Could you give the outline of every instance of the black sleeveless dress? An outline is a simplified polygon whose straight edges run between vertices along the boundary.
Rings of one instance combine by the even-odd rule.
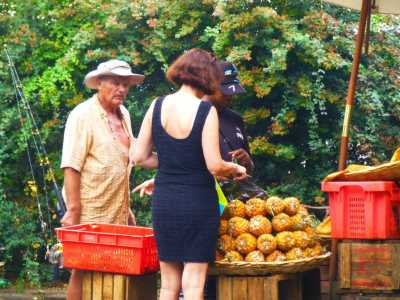
[[[159,158],[159,168],[155,180],[155,188],[152,198],[152,212],[153,224],[160,261],[179,262],[207,262],[214,261],[219,222],[218,203],[214,180],[206,167],[202,146],[202,132],[205,121],[212,105],[207,102],[201,102],[199,106],[191,132],[187,138],[177,139],[169,135],[161,125],[161,107],[165,96],[156,100],[153,113],[152,126],[152,138]]]

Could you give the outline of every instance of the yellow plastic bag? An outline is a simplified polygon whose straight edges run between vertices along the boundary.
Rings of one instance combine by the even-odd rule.
[[[225,207],[228,203],[227,199],[222,190],[221,187],[216,179],[215,180],[215,185],[217,193],[218,198],[219,208],[220,215],[222,215]]]

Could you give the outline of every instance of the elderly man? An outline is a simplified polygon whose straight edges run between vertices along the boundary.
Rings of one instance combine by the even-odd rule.
[[[96,94],[73,109],[68,118],[65,129],[63,146],[61,167],[64,171],[64,188],[63,192],[67,207],[67,211],[61,222],[63,226],[94,222],[121,224],[135,224],[135,218],[129,207],[129,177],[131,168],[129,154],[133,144],[133,137],[130,116],[123,103],[131,86],[142,83],[144,75],[132,73],[130,66],[125,62],[118,60],[110,60],[99,65],[97,69],[87,74],[84,81],[87,87],[98,90]],[[73,269],[66,299],[77,300],[81,299],[82,279],[82,273]]]

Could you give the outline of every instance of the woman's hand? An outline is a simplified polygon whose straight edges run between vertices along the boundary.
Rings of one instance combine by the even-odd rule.
[[[246,172],[247,172],[247,169],[244,167],[238,164],[234,164],[236,165],[236,171],[233,175],[233,179],[236,181],[239,181],[247,178],[250,177]]]
[[[155,187],[154,178],[152,179],[146,180],[146,181],[139,185],[135,187],[132,191],[133,192],[138,192],[140,193],[140,197],[143,197],[145,193],[147,195],[152,195],[153,192]]]

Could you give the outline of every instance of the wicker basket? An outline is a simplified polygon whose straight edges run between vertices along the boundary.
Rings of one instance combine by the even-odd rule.
[[[317,234],[317,238],[320,240],[330,240],[332,239],[331,235],[321,234]]]
[[[286,273],[294,273],[306,271],[319,267],[319,265],[330,257],[331,253],[329,252],[319,256],[297,260],[288,261],[282,262],[258,262],[260,263],[252,262],[227,262],[219,261],[215,262],[215,265],[211,266],[209,273],[215,275],[231,275],[254,276],[275,274]]]

